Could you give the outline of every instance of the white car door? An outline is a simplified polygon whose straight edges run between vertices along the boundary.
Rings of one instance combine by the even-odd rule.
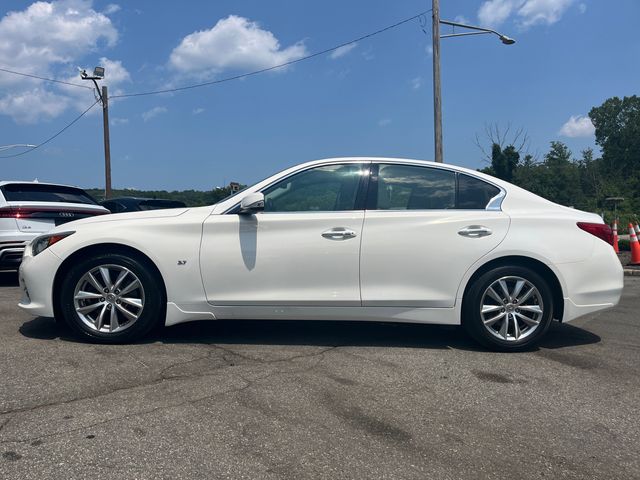
[[[457,290],[464,274],[472,264],[496,247],[505,237],[510,223],[509,217],[498,209],[486,208],[489,203],[495,204],[501,193],[500,189],[478,178],[443,168],[389,163],[373,165],[365,218],[361,250],[361,290],[363,306],[450,307],[454,307]]]
[[[265,197],[265,211],[254,214],[230,213],[210,216],[204,223],[201,253],[201,270],[208,302],[213,305],[352,306],[360,306],[359,263],[360,242],[364,217],[364,188],[369,162],[351,162],[313,167],[285,178],[262,190]]]

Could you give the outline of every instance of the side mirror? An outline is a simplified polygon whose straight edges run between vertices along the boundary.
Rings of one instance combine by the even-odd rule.
[[[240,213],[249,214],[257,212],[263,210],[265,202],[264,199],[264,194],[260,192],[256,192],[246,195],[242,200],[240,206]]]

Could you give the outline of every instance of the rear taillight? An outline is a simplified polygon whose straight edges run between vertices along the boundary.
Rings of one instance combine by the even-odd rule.
[[[577,226],[581,229],[599,238],[609,244],[613,246],[613,232],[609,225],[599,223],[577,222]]]
[[[0,208],[0,218],[19,218],[19,213],[10,208]]]

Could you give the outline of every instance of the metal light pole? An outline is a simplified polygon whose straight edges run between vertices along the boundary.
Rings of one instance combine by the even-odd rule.
[[[93,76],[89,76],[85,70],[81,70],[81,79],[86,80],[92,80],[94,84],[103,109],[103,133],[104,145],[105,167],[105,199],[110,198],[112,194],[111,181],[110,143],[108,107],[108,91],[107,86],[102,85],[102,89],[99,88],[97,80],[101,80],[104,78],[105,70],[103,67],[95,67]]]
[[[440,19],[439,4],[439,0],[432,0],[432,31],[433,65],[434,113],[434,159],[436,162],[443,163],[442,115],[441,83],[440,64],[440,39],[454,37],[487,34],[493,34],[497,35],[504,45],[510,45],[516,42],[515,40],[494,30]],[[440,36],[439,25],[441,24],[473,30],[473,32],[454,33]]]
[[[22,147],[27,148],[34,148],[38,147],[36,145],[28,144],[11,144],[13,145],[8,145],[0,146],[0,152],[14,148],[18,148]]]

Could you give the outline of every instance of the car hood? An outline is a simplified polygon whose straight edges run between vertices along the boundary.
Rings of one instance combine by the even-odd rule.
[[[75,227],[85,225],[119,221],[141,220],[145,219],[177,217],[189,211],[189,208],[179,208],[177,209],[154,210],[113,214],[101,215],[75,221],[67,223],[56,228],[55,231],[71,230]]]

